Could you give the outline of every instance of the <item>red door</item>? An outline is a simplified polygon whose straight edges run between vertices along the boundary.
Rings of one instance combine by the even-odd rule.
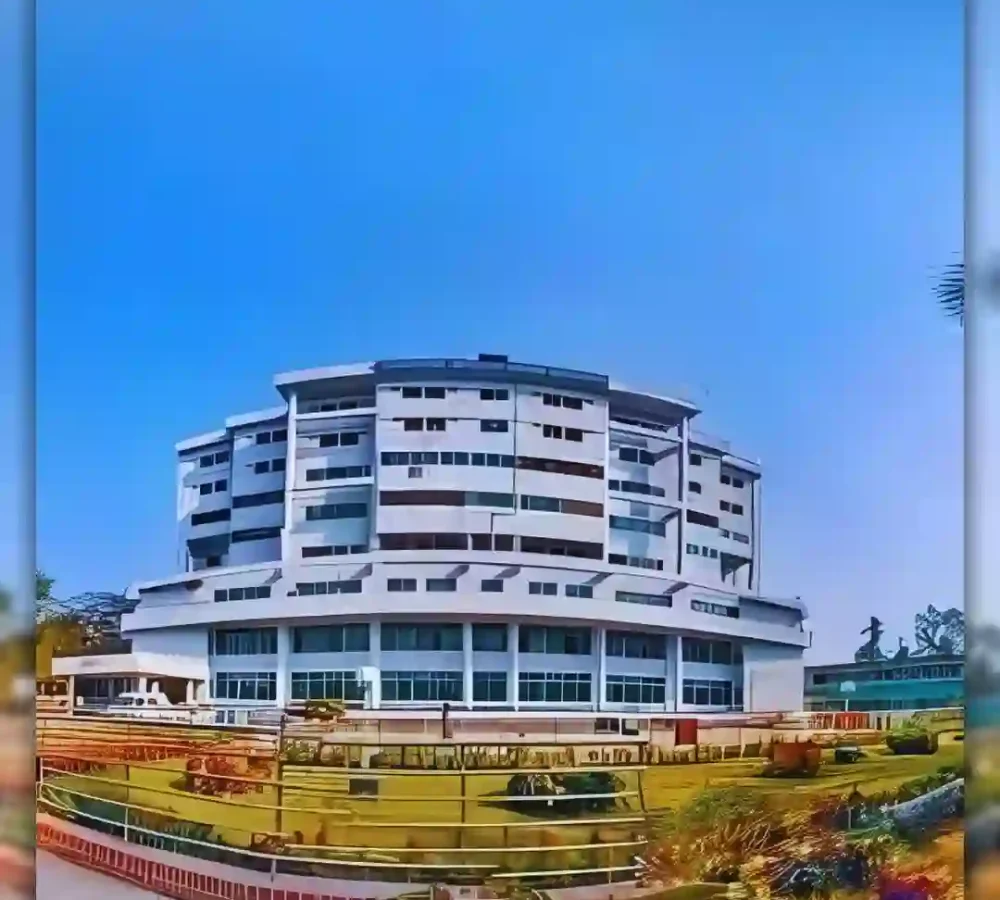
[[[675,745],[696,745],[698,742],[698,719],[677,719],[675,722]]]

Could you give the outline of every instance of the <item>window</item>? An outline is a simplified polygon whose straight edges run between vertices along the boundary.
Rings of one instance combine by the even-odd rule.
[[[691,600],[691,609],[695,611],[723,617],[735,618],[739,618],[739,609],[738,607],[698,600]]]
[[[710,515],[694,510],[688,509],[686,515],[686,520],[688,523],[702,525],[707,527],[718,528],[719,524],[719,520],[717,516]]]
[[[280,490],[256,494],[239,496],[233,498],[233,509],[256,507],[273,504],[283,503],[284,499],[284,491]]]
[[[611,564],[659,571],[663,571],[663,563],[662,559],[639,557],[620,554],[608,554],[608,562]]]
[[[411,432],[422,431],[424,427],[424,420],[420,418],[409,418],[403,420],[404,431]]]
[[[292,629],[292,654],[317,653],[365,652],[370,650],[370,631],[367,623],[351,623],[343,625],[325,625],[296,627]]]
[[[426,590],[429,592],[455,592],[457,589],[457,580],[454,578],[430,578],[426,580]]]
[[[446,399],[446,389],[443,387],[424,387],[424,399]]]
[[[509,399],[509,393],[508,389],[501,389],[488,388],[480,390],[480,399],[486,401],[505,401]]]
[[[220,567],[222,564],[222,556],[208,556],[205,560],[205,567],[208,568]]]
[[[557,425],[545,424],[543,427],[543,436],[547,438],[562,439],[563,435],[563,431],[562,427]]]
[[[689,464],[692,466],[702,466],[702,455],[695,453],[689,453]]]
[[[668,607],[672,607],[672,595],[657,595],[633,592],[616,591],[616,601],[646,605]]]
[[[639,659],[666,659],[666,639],[664,635],[622,631],[608,631],[606,637],[606,654],[610,657],[615,657]]]
[[[590,628],[584,627],[536,626],[522,626],[519,630],[519,653],[536,653],[566,655],[588,655],[592,652]]]
[[[731,507],[731,510],[734,515],[743,515],[744,511],[744,507],[742,505],[733,503]]]
[[[565,587],[565,596],[586,599],[593,599],[593,586],[581,584],[567,584]]]
[[[604,479],[604,467],[600,465],[542,458],[522,456],[517,456],[516,461],[516,468],[523,470],[544,472],[582,477]]]
[[[743,479],[735,478],[735,476],[732,480],[732,485],[734,488],[741,489],[744,487],[745,483]]]
[[[472,643],[474,651],[493,652],[508,652],[508,629],[506,624],[473,624],[472,631]]]
[[[382,673],[381,682],[382,700],[388,702],[458,702],[462,701],[463,676],[461,672],[434,671],[422,672],[387,671]]]
[[[480,429],[482,432],[497,433],[508,432],[509,424],[507,420],[480,420]]]
[[[666,679],[661,677],[622,675],[608,675],[606,679],[606,686],[607,702],[612,703],[635,705],[664,705],[666,698]]]
[[[291,700],[321,700],[364,701],[364,687],[358,683],[355,671],[329,671],[291,672]]]
[[[205,512],[192,514],[191,519],[191,525],[196,526],[200,525],[226,521],[230,521],[232,512],[228,509],[221,509]]]
[[[612,529],[636,532],[664,537],[666,533],[666,526],[664,522],[635,518],[611,515],[609,518],[609,524]]]
[[[720,505],[720,510],[725,511],[730,511],[730,504],[728,501],[722,500],[719,505]]]
[[[473,672],[473,701],[485,703],[507,703],[507,674],[503,672]]]
[[[346,431],[338,431],[318,435],[318,447],[325,448],[355,446],[359,445],[361,436],[360,432]]]
[[[450,465],[468,466],[469,465],[510,468],[514,468],[514,459],[513,455],[472,453],[460,451],[425,451],[421,452],[382,452],[380,463],[384,466],[411,466]]]
[[[254,463],[254,474],[264,474],[270,472],[283,472],[286,468],[286,462],[285,458],[274,458],[276,459],[260,461]]]
[[[446,420],[442,418],[428,418],[426,421],[426,430],[434,432],[444,432],[446,429]]]
[[[591,699],[591,673],[572,673],[550,672],[541,673],[523,672],[519,674],[519,698],[521,702],[550,703],[589,703]]]
[[[558,585],[555,583],[529,582],[529,594],[536,595],[556,596],[558,592]]]
[[[556,394],[544,393],[540,396],[542,396],[543,405],[570,409],[575,410],[582,410],[584,401],[579,398]]]
[[[338,519],[365,518],[368,514],[368,508],[366,503],[355,503],[328,504],[305,507],[307,521]]]
[[[580,515],[599,518],[603,517],[605,511],[602,504],[585,501],[526,495],[521,495],[520,502],[521,509],[530,511],[549,512]]]
[[[462,628],[461,624],[441,624],[383,623],[381,630],[381,650],[386,651],[461,651],[463,647]]]
[[[731,477],[726,474],[720,474],[720,483],[724,485],[731,485]]]
[[[734,694],[732,681],[689,679],[683,679],[682,703],[698,706],[708,706],[730,708],[734,706]],[[742,706],[742,697],[740,697],[740,706]]]
[[[265,527],[252,529],[236,530],[231,533],[231,542],[235,543],[275,539],[280,538],[281,531],[280,527]]]
[[[364,478],[371,477],[372,471],[371,466],[359,466],[333,467],[311,469],[307,469],[305,475],[307,482],[311,482],[331,480],[342,480],[354,478]]]
[[[737,532],[732,532],[732,539],[737,542],[745,544],[750,544],[750,539],[747,535]]]
[[[215,489],[214,485],[219,482],[206,482],[199,485],[199,495],[204,496],[212,494]],[[225,490],[226,481],[221,482],[223,486],[222,490]]]
[[[247,701],[267,701],[274,702],[276,698],[276,672],[244,672],[232,673],[218,672],[215,677],[215,699]]]
[[[230,456],[229,451],[221,451],[204,455],[199,458],[199,467],[203,468],[207,468],[229,462]]]
[[[683,638],[682,643],[682,660],[686,662],[707,663],[722,665],[742,665],[743,661],[742,646],[728,641],[697,638]]]
[[[514,505],[514,495],[491,492],[470,492],[439,490],[405,490],[403,491],[381,491],[379,497],[380,506],[436,506],[471,507],[484,506],[511,509]]]
[[[647,450],[634,447],[620,447],[618,451],[618,459],[625,462],[631,462],[649,466],[655,465],[656,461],[656,455]]]
[[[363,583],[361,579],[345,579],[336,581],[320,582],[296,583],[297,596],[303,596],[338,594],[353,594],[362,593]]]
[[[583,433],[582,429],[572,428],[566,428],[564,434],[566,440],[576,442],[583,442]]]
[[[272,627],[253,629],[225,629],[212,631],[212,654],[216,656],[242,656],[273,655],[277,653],[277,629]]]
[[[387,582],[387,588],[389,592],[415,592],[417,588],[417,583],[416,579],[404,578],[390,578]]]
[[[256,586],[240,587],[215,590],[214,595],[215,602],[228,602],[244,600],[261,599],[265,599],[271,597],[271,587],[267,585]]]
[[[504,589],[504,579],[486,579],[481,581],[481,591],[489,593],[501,593]]]

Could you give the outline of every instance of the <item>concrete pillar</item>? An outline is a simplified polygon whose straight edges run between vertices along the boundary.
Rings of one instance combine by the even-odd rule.
[[[607,630],[604,626],[597,628],[595,636],[596,671],[597,685],[593,695],[594,711],[600,711],[605,710],[607,705],[606,688],[606,638]]]
[[[76,705],[76,693],[75,676],[70,674],[67,678],[67,697],[69,710],[72,715]]]
[[[683,574],[686,551],[686,518],[688,503],[688,480],[689,466],[690,424],[689,420],[686,416],[681,423],[681,438],[680,457],[678,466],[680,486],[680,512],[678,518],[678,556],[676,570],[679,576]]]
[[[508,624],[508,651],[510,655],[510,664],[508,670],[508,700],[514,710],[519,710],[519,626],[516,622]]]
[[[189,679],[186,682],[186,692],[185,701],[189,706],[195,702],[195,684],[193,680]]]
[[[370,689],[370,707],[376,710],[381,708],[381,624],[378,620],[370,622],[370,648],[369,655],[371,661],[370,665],[374,672],[374,677]]]
[[[284,524],[281,536],[281,551],[282,561],[291,561],[292,500],[296,477],[297,413],[297,393],[293,390],[288,401],[287,438],[285,482],[284,515]]]
[[[276,681],[276,704],[278,708],[286,708],[290,698],[290,678],[289,674],[291,646],[291,628],[287,626],[277,626]]]
[[[680,712],[683,707],[683,658],[682,635],[675,635],[674,648],[674,665],[675,701],[674,706],[676,712]]]
[[[471,622],[464,622],[462,626],[463,644],[463,698],[466,709],[472,709],[473,705],[473,639],[473,630]]]
[[[146,693],[148,689],[148,680],[146,676],[140,676],[138,679],[138,684],[137,689],[139,693]]]

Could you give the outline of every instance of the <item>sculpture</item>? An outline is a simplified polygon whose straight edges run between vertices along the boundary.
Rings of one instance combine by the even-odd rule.
[[[909,648],[905,640],[901,636],[898,639],[898,648],[893,657],[894,660],[906,660],[909,656]]]
[[[876,617],[872,616],[868,627],[860,631],[861,635],[869,634],[868,640],[855,652],[855,662],[867,662],[887,659],[879,646],[881,638],[884,633],[883,622]]]

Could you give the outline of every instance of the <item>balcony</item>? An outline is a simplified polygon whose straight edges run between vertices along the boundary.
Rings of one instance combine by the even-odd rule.
[[[132,639],[114,638],[106,638],[84,647],[67,650],[57,649],[53,652],[53,657],[65,658],[76,657],[91,657],[111,655],[128,654],[132,652]]]

